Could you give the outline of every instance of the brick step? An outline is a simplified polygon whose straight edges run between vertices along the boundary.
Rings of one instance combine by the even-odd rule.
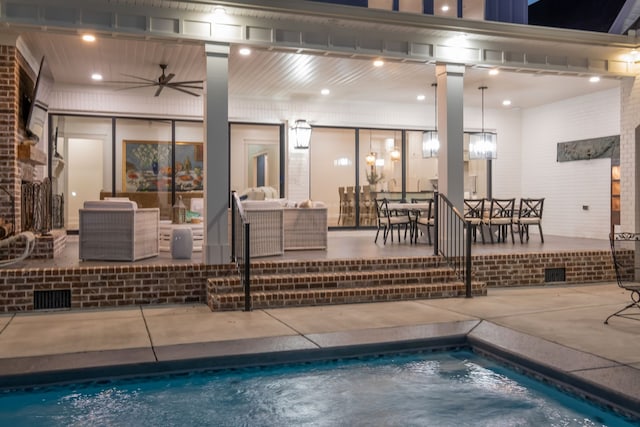
[[[251,275],[251,292],[291,291],[296,290],[325,289],[369,288],[384,285],[395,285],[444,283],[456,280],[455,274],[451,269],[445,267],[414,270],[406,269],[330,272],[287,274]],[[219,294],[243,292],[243,286],[238,276],[210,278],[208,282],[208,292]]]
[[[310,260],[255,261],[251,261],[251,271],[252,275],[307,273],[328,272],[345,272],[399,269],[424,269],[442,267],[446,265],[441,257],[431,256],[426,256],[422,257],[367,258],[359,259],[350,259]]]
[[[258,309],[309,306],[340,304],[382,302],[408,300],[460,297],[465,295],[464,283],[457,281],[443,283],[424,283],[397,285],[383,285],[375,287],[355,287],[343,289],[312,289],[300,290],[252,292],[252,309]],[[239,292],[221,294],[209,293],[208,298],[208,305],[212,311],[227,311],[244,309],[244,293]],[[479,282],[472,282],[472,295],[477,296],[486,296],[486,284]]]

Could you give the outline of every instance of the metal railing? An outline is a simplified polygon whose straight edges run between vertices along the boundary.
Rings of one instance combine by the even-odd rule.
[[[245,298],[244,311],[251,311],[251,288],[250,290],[251,277],[250,264],[251,260],[250,251],[250,224],[245,214],[240,200],[236,192],[232,190],[231,195],[231,213],[232,217],[231,226],[231,254],[232,260],[236,265],[244,290]]]
[[[466,297],[471,299],[472,295],[471,282],[472,274],[471,243],[472,229],[470,224],[453,204],[443,195],[436,191],[434,193],[434,207],[435,211],[434,226],[434,255],[442,255],[450,267],[454,269],[459,278],[464,282]]]

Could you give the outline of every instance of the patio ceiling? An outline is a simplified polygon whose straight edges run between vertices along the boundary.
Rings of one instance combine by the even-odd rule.
[[[426,103],[433,103],[433,89],[431,85],[435,80],[435,64],[395,61],[388,61],[381,67],[374,67],[370,58],[357,58],[339,55],[324,55],[313,52],[294,52],[282,50],[254,49],[249,57],[238,54],[240,45],[233,45],[231,51],[229,66],[230,73],[229,88],[231,98],[238,97],[244,99],[298,101],[417,103],[416,96],[422,94],[426,96]],[[90,90],[115,90],[124,86],[91,81],[91,73],[100,72],[106,80],[134,80],[127,74],[156,80],[160,73],[159,63],[168,64],[167,72],[176,73],[175,80],[199,80],[205,78],[205,59],[203,45],[196,43],[179,43],[116,38],[100,38],[93,44],[83,43],[79,36],[40,32],[25,32],[21,37],[37,59],[45,55],[57,85],[83,86]],[[585,94],[618,87],[619,79],[603,78],[598,84],[590,83],[587,76],[575,76],[546,73],[536,73],[503,69],[496,77],[488,74],[490,68],[468,67],[465,76],[464,105],[479,107],[480,103],[479,86],[486,85],[485,102],[486,107],[499,107],[505,98],[512,101],[511,108],[530,108]],[[156,91],[151,88],[132,89],[139,96],[152,97]],[[332,92],[324,98],[319,92],[326,88]]]

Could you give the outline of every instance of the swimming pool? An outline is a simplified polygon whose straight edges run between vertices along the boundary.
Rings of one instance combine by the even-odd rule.
[[[43,388],[38,390],[8,392],[0,395],[0,425],[23,426],[41,425],[180,426],[210,425],[221,426],[302,426],[365,426],[374,425],[397,426],[601,426],[632,426],[623,419],[500,366],[469,351],[456,351],[443,353],[418,353],[270,367],[201,372],[177,375]]]

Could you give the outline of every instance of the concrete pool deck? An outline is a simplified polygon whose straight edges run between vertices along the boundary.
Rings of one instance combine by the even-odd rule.
[[[490,289],[487,297],[412,301],[212,313],[206,305],[176,306],[141,306],[115,310],[21,313],[0,315],[0,388],[138,373],[274,362],[335,355],[348,355],[351,349],[367,350],[410,348],[421,342],[428,346],[470,345],[498,356],[509,353],[521,364],[547,376],[547,368],[555,372],[556,379],[579,386],[589,394],[598,395],[640,420],[640,322],[614,316],[606,326],[602,320],[629,302],[629,293],[619,289],[614,282],[590,285]]]

